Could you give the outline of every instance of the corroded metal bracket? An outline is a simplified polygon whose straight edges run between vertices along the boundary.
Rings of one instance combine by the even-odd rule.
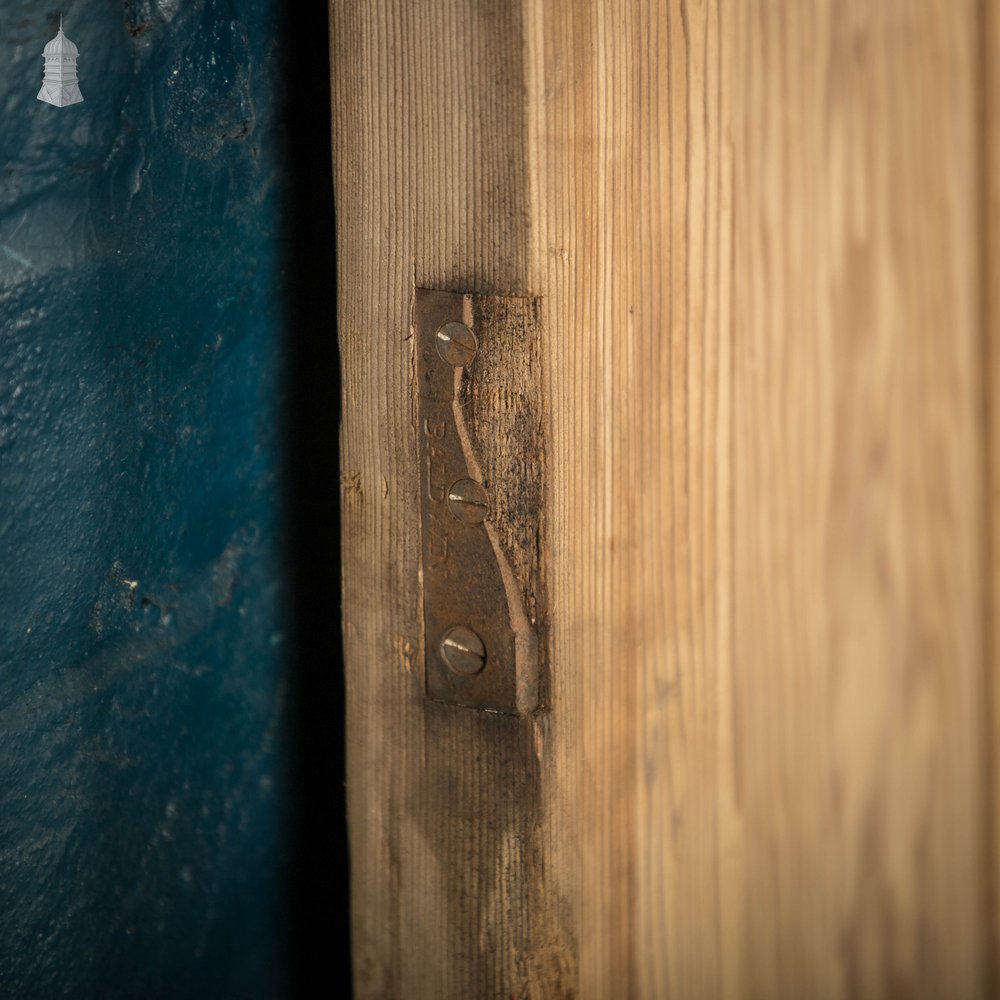
[[[541,599],[539,527],[541,485],[540,402],[538,391],[537,301],[531,299],[481,296],[416,289],[412,316],[417,382],[417,424],[420,459],[422,566],[426,694],[434,700],[503,713],[526,714],[538,707],[540,697],[538,628]]]

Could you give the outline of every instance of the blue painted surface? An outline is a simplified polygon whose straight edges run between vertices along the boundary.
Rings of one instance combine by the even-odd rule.
[[[276,135],[276,0],[63,0],[66,33],[78,46],[82,104],[59,109],[37,101],[44,43],[54,34],[59,9],[28,0],[0,0],[0,743],[0,995],[32,997],[263,997],[281,995],[278,857],[283,810],[282,727],[283,588],[279,563],[280,205],[285,177]]]

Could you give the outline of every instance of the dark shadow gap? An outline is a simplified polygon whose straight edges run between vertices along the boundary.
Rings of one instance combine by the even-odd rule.
[[[336,283],[330,116],[328,14],[326,0],[304,0],[281,6],[284,158],[288,170],[283,262],[287,308],[284,332],[286,375],[286,547],[290,633],[288,669],[291,815],[284,862],[288,873],[285,928],[290,998],[316,996],[317,984],[339,995],[350,995],[349,882],[346,825],[339,496],[340,367],[336,336]]]

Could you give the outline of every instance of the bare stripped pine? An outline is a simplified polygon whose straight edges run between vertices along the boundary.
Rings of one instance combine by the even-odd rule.
[[[732,217],[726,31],[717,6],[652,3],[534,3],[528,36],[532,87],[531,152],[538,176],[535,272],[548,335],[545,367],[551,408],[553,710],[544,786],[556,806],[547,812],[548,855],[563,878],[573,914],[581,996],[720,996],[724,974],[720,945],[720,804],[732,799],[731,753],[720,752],[725,722],[719,715],[720,664],[729,662],[730,362],[729,298]]]
[[[984,437],[982,315],[996,315],[982,261],[982,196],[991,187],[981,142],[984,9],[971,0],[773,0],[577,0],[331,1],[341,346],[345,388],[342,450],[350,820],[357,992],[363,997],[984,997],[991,945],[985,512],[987,443],[997,475],[996,429]],[[544,485],[539,572],[547,583],[549,684],[545,711],[524,720],[435,704],[424,697],[418,487],[409,316],[415,287],[539,299]],[[506,363],[491,371],[499,392],[524,374]]]
[[[983,741],[983,496],[977,155],[978,7],[972,2],[853,2],[739,4],[734,30],[732,353],[733,357],[733,648],[729,664],[746,945],[741,988],[752,996],[983,996],[986,855]]]
[[[335,178],[340,266],[338,317],[344,381],[342,446],[345,655],[347,663],[348,760],[355,978],[359,997],[424,997],[561,996],[571,991],[573,947],[563,941],[542,851],[543,810],[535,721],[436,704],[424,698],[418,482],[410,312],[415,287],[497,294],[527,292],[531,242],[525,135],[523,24],[518,4],[457,1],[426,3],[364,1],[331,3]]]
[[[987,757],[991,796],[988,831],[992,870],[986,883],[990,892],[989,909],[985,925],[988,931],[987,948],[993,959],[989,967],[991,996],[1000,996],[1000,2],[988,0],[982,6],[979,64],[982,80],[978,121],[981,146],[980,196],[984,204],[981,248],[983,252],[981,278],[985,354],[983,390],[987,440],[986,525],[989,565],[986,584],[987,643],[986,696],[984,701],[989,713],[984,753]]]

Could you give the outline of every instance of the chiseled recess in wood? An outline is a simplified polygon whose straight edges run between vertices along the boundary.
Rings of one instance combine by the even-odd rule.
[[[983,510],[976,121],[977,11],[974,2],[819,0],[762,4],[744,0],[729,7],[734,20],[732,349],[733,353],[733,646],[730,664],[746,946],[739,979],[741,995],[767,997],[978,997],[984,990],[985,773],[982,756]]]
[[[545,303],[544,365],[553,421],[548,466],[551,526],[552,735],[543,764],[551,769],[552,804],[547,813],[548,857],[573,888],[581,997],[716,997],[724,995],[722,884],[739,888],[733,850],[719,825],[732,808],[731,737],[720,718],[720,666],[728,663],[729,429],[728,369],[729,165],[722,23],[719,3],[632,2],[551,3],[531,0],[528,33],[532,115],[529,134],[538,210],[534,287]]]
[[[338,217],[338,319],[344,381],[342,441],[344,610],[347,681],[349,831],[352,855],[352,923],[357,995],[380,998],[558,997],[573,994],[575,948],[540,844],[545,812],[539,761],[546,719],[519,719],[435,704],[425,699],[419,589],[419,507],[409,330],[410,303],[415,286],[470,292],[528,294],[529,200],[526,184],[523,36],[519,4],[470,0],[413,3],[409,0],[331,0],[331,26],[335,183]]]
[[[536,299],[507,296],[471,296],[473,326],[480,344],[473,371],[463,373],[459,401],[474,442],[474,450],[491,499],[491,525],[508,560],[523,599],[526,614],[539,640],[540,674],[540,705],[547,704],[546,659],[546,595],[542,577],[543,479],[546,453],[541,360],[541,303]]]

